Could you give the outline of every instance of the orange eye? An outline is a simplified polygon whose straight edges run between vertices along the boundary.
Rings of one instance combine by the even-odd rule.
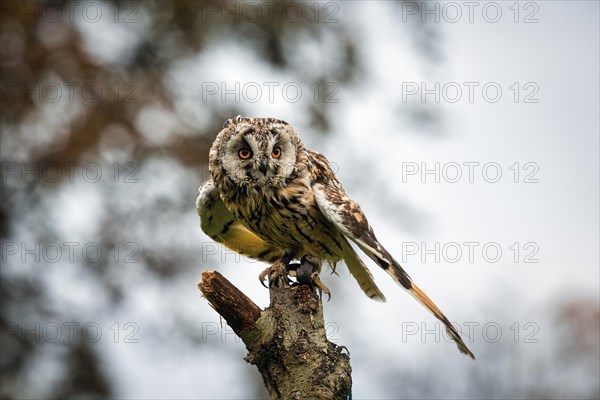
[[[238,154],[241,159],[248,159],[252,156],[252,152],[250,149],[246,148],[243,148],[238,151]]]
[[[278,158],[281,156],[281,149],[279,147],[272,149],[272,157],[277,159]]]

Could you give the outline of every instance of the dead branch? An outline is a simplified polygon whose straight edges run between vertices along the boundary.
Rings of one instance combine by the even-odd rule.
[[[256,365],[263,378],[264,384],[273,399],[349,399],[351,388],[351,370],[348,353],[343,352],[344,348],[327,341],[321,300],[308,285],[274,287],[270,288],[270,306],[262,311],[257,305],[218,272],[204,271],[198,287],[212,307],[224,318],[234,331],[244,342],[249,353],[244,360],[250,363]]]

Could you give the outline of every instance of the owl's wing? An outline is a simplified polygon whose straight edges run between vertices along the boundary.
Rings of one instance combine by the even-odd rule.
[[[220,197],[219,193],[212,180],[207,180],[199,189],[199,194],[196,201],[197,211],[200,217],[201,230],[217,242],[245,256],[268,262],[274,262],[278,260],[283,256],[283,252],[278,248],[267,243],[243,225],[226,207]]]
[[[370,298],[374,300],[384,302],[386,301],[385,297],[376,284],[370,271],[345,238],[343,240],[342,246],[343,252],[343,258],[349,270],[365,294]]]
[[[325,217],[331,222],[348,238],[354,242],[372,259],[419,302],[437,317],[445,326],[449,334],[456,343],[460,351],[474,359],[473,353],[469,350],[452,324],[434,303],[420,288],[415,285],[410,277],[399,264],[385,249],[378,241],[363,212],[358,204],[347,196],[342,186],[333,173],[325,157],[315,152],[309,152],[310,158],[313,165],[313,177],[314,181],[312,188],[318,207]]]

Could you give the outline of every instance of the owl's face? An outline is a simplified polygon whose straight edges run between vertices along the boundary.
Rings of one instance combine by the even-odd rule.
[[[298,152],[302,147],[297,135],[291,126],[285,122],[280,120],[263,118],[243,118],[237,117],[226,122],[223,130],[219,133],[210,153],[211,171],[214,177],[217,170],[226,174],[237,186],[244,185],[253,187],[262,186],[282,186],[287,178],[294,172],[296,165]]]

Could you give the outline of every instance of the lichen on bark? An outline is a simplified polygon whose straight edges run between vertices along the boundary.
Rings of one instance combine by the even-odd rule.
[[[313,289],[306,285],[282,285],[270,288],[270,306],[261,311],[251,300],[217,272],[204,272],[199,288],[212,306],[228,323],[245,344],[248,351],[246,361],[256,366],[261,374],[266,388],[273,399],[347,399],[350,395],[352,382],[349,355],[346,348],[327,341],[322,302]]]

